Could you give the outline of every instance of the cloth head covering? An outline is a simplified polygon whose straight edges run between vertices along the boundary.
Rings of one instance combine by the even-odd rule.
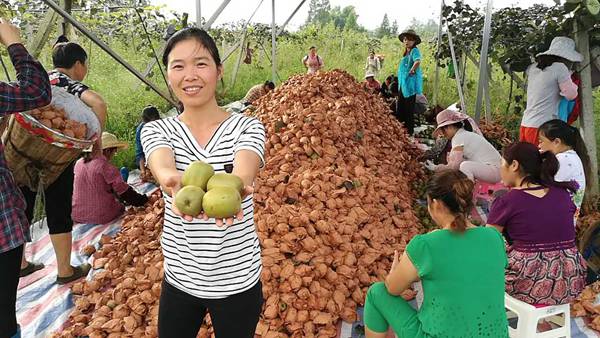
[[[568,60],[572,62],[583,62],[583,55],[576,51],[575,46],[575,42],[570,38],[560,36],[562,37],[555,37],[552,41],[549,49],[542,53],[537,54],[536,56],[549,55],[557,56]]]

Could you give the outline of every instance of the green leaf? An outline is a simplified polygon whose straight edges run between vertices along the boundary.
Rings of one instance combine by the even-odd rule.
[[[597,0],[586,0],[586,7],[588,11],[591,15],[598,15],[600,12],[600,2]]]

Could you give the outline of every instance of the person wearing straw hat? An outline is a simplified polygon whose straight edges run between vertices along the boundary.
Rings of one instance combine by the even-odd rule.
[[[567,37],[555,37],[552,41],[549,49],[542,53],[537,54],[535,63],[530,66],[527,71],[528,80],[527,93],[527,103],[521,123],[520,130],[520,141],[528,142],[538,146],[538,129],[543,123],[558,118],[558,114],[560,102],[563,97],[571,101],[579,95],[577,85],[572,81],[570,69],[574,63],[583,61],[583,56],[575,50],[575,42]]]
[[[104,131],[102,135],[102,155],[93,157],[89,153],[76,162],[74,170],[75,175],[72,208],[72,218],[75,222],[85,224],[106,224],[121,216],[125,209],[125,205],[142,206],[147,202],[148,196],[138,193],[124,181],[118,168],[109,162],[119,150],[128,148],[128,143],[120,140],[113,134]]]
[[[365,90],[370,91],[375,94],[379,92],[381,89],[381,84],[375,78],[375,74],[371,72],[367,72],[365,76],[365,80],[364,85]]]
[[[437,127],[434,131],[433,136],[441,134],[451,142],[451,149],[448,155],[447,165],[435,165],[431,161],[427,161],[425,166],[432,171],[437,171],[445,169],[458,169],[472,180],[478,180],[494,184],[500,181],[500,174],[501,156],[497,150],[483,137],[476,123],[467,115],[450,109],[446,109],[438,114],[436,118],[437,122]]]
[[[414,30],[410,29],[400,34],[398,37],[405,47],[403,57],[400,61],[398,71],[399,86],[400,92],[398,103],[398,113],[401,121],[403,121],[408,133],[412,135],[414,131],[414,116],[415,112],[416,96],[423,93],[423,74],[420,66],[421,60],[421,54],[417,46],[421,43],[421,38]]]

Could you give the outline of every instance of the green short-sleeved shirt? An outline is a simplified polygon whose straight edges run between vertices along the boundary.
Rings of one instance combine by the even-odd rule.
[[[447,230],[440,230],[416,236],[411,240],[406,249],[408,255],[415,266],[422,281],[424,297],[423,304],[418,313],[423,332],[432,337],[459,338],[482,337],[507,337],[507,320],[504,306],[505,270],[507,259],[503,241],[500,233],[494,228],[479,227],[466,230],[464,235]]]

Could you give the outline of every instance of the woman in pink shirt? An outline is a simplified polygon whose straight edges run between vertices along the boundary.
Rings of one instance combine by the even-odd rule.
[[[72,218],[76,223],[95,224],[105,224],[111,222],[122,214],[125,208],[124,204],[136,206],[142,206],[147,202],[148,197],[138,193],[124,181],[120,174],[119,169],[110,162],[118,150],[127,148],[128,144],[117,139],[115,135],[105,132],[102,135],[102,144],[103,154],[93,158],[89,156],[79,159],[75,165],[74,172],[75,176],[74,185],[72,211]]]

